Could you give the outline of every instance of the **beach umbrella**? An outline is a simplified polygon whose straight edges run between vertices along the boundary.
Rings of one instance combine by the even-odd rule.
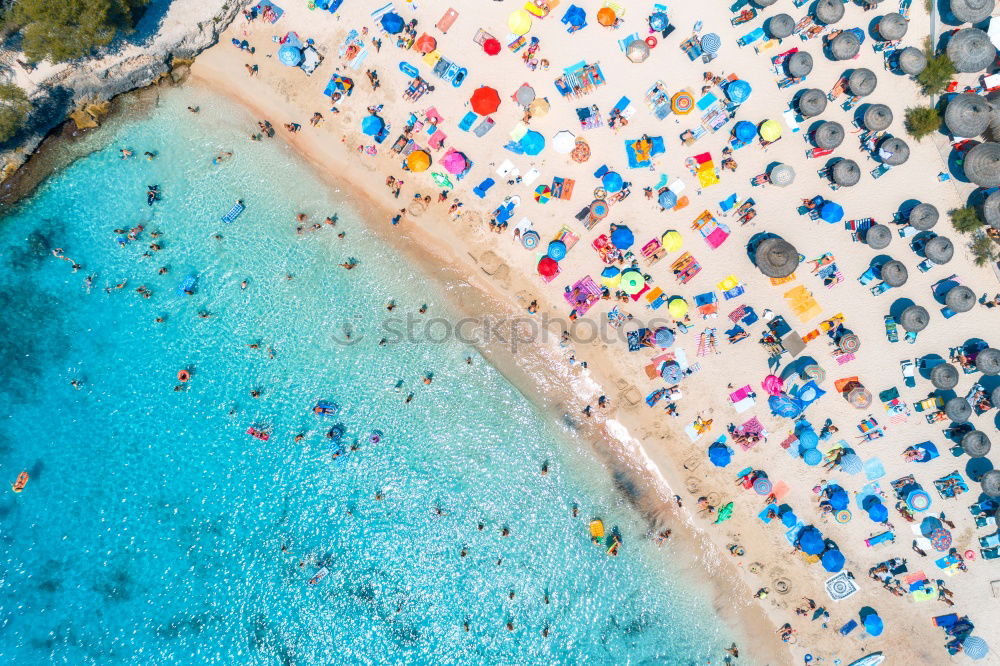
[[[687,314],[689,310],[689,307],[686,301],[680,297],[673,297],[668,304],[668,311],[670,315],[676,319],[683,319]]]
[[[972,182],[982,187],[992,187],[1000,185],[1000,143],[985,142],[979,144],[968,150],[964,158],[963,165],[965,176]]]
[[[1000,350],[990,347],[979,352],[976,356],[975,361],[976,369],[985,375],[992,376],[1000,374]]]
[[[961,446],[964,452],[971,457],[976,458],[986,457],[990,451],[991,447],[991,443],[989,437],[983,432],[976,429],[965,434],[961,440]],[[972,406],[963,398],[955,398],[952,400],[961,400],[968,408],[968,415],[972,415]],[[952,419],[958,422],[959,419]]]
[[[847,508],[849,503],[849,497],[846,491],[842,488],[838,486],[833,490],[828,499],[830,506],[835,510],[841,510]]]
[[[508,29],[515,35],[520,36],[525,34],[531,29],[532,23],[531,15],[523,9],[519,9],[510,13],[508,17]]]
[[[991,41],[987,33],[976,28],[966,28],[958,31],[952,35],[946,47],[946,53],[954,65],[957,72],[967,73],[978,72],[987,68],[994,61],[996,54],[996,47]]]
[[[563,154],[567,154],[571,152],[575,144],[575,135],[567,130],[563,130],[556,133],[552,139],[551,146],[556,153]]]
[[[844,213],[843,207],[838,203],[831,201],[825,201],[820,208],[820,218],[829,223],[835,223],[843,219]]]
[[[1000,409],[1000,385],[999,385],[993,389],[990,396],[990,400],[993,407]]]
[[[970,311],[977,302],[975,294],[969,287],[962,285],[956,285],[949,290],[945,297],[945,305],[950,309],[958,313]],[[936,261],[935,259],[935,263],[942,263]]]
[[[899,287],[906,283],[908,276],[908,272],[905,266],[897,260],[891,260],[882,265],[881,270],[881,279],[887,283],[892,287]]]
[[[861,42],[859,38],[853,31],[846,30],[839,33],[830,43],[830,50],[834,59],[839,61],[851,59],[858,55],[860,50]]]
[[[609,171],[603,175],[601,180],[603,189],[610,194],[616,193],[622,190],[624,183],[622,176],[616,172],[612,171]]]
[[[854,353],[860,349],[860,338],[855,334],[850,333],[843,335],[838,339],[837,344],[840,350],[845,353]]]
[[[603,7],[597,11],[597,20],[600,25],[607,27],[609,27],[615,24],[617,18],[614,10],[609,7]]]
[[[910,305],[900,314],[899,321],[901,326],[908,332],[919,332],[925,329],[929,324],[929,314],[925,307],[917,305]]]
[[[815,8],[815,18],[821,23],[828,25],[832,24],[844,17],[845,9],[843,0],[819,0]]]
[[[565,258],[567,250],[565,243],[559,240],[554,240],[549,243],[546,256],[547,256],[557,262]]]
[[[620,287],[625,294],[631,295],[639,293],[645,285],[645,280],[642,274],[638,270],[625,270],[621,274],[621,278]]]
[[[860,168],[855,160],[847,159],[840,159],[832,166],[830,175],[833,182],[840,186],[847,187],[855,185],[860,181],[861,175]]]
[[[430,35],[424,34],[416,40],[415,45],[416,50],[421,53],[426,54],[430,53],[436,49],[436,39]]]
[[[797,418],[801,413],[804,405],[798,400],[793,398],[786,394],[769,396],[768,401],[768,406],[775,415],[786,418]]]
[[[301,49],[291,44],[285,44],[278,50],[279,61],[286,66],[295,67],[299,66],[302,62],[304,57]]]
[[[882,634],[884,627],[883,620],[874,612],[863,618],[863,624],[866,632],[871,636],[876,637]]]
[[[743,79],[738,79],[726,85],[725,92],[728,98],[735,104],[740,104],[746,101],[749,97],[752,91],[751,85]]]
[[[756,126],[751,122],[743,120],[736,123],[733,130],[734,136],[739,140],[745,142],[752,141],[757,132]]]
[[[451,181],[446,175],[436,172],[431,174],[433,182],[439,187],[450,189],[454,186]]]
[[[945,361],[934,366],[931,370],[929,377],[931,382],[934,387],[940,390],[949,390],[953,388],[958,384],[960,377],[959,373],[955,366]]]
[[[634,39],[628,46],[626,50],[626,55],[629,60],[635,63],[640,63],[646,60],[650,54],[650,47],[644,40],[638,39]]]
[[[669,24],[668,16],[665,12],[657,11],[650,15],[648,21],[650,28],[655,32],[661,32],[667,28]]]
[[[814,131],[814,140],[817,146],[824,150],[832,150],[838,147],[844,141],[845,133],[842,125],[834,121],[825,121]]]
[[[963,423],[968,421],[971,416],[973,411],[971,406],[965,398],[957,396],[946,401],[944,411],[948,419],[957,423]],[[963,437],[962,444],[965,449],[965,438]],[[966,448],[966,453],[971,453]],[[973,434],[970,431],[967,436]]]
[[[945,529],[940,527],[935,529],[931,532],[929,538],[933,549],[941,552],[947,552],[953,541],[951,533]]]
[[[934,205],[927,203],[919,203],[910,210],[908,214],[908,223],[916,229],[922,231],[929,230],[935,226],[939,218],[939,213]]]
[[[906,34],[908,27],[908,22],[898,11],[884,15],[878,21],[877,33],[881,36],[882,40],[889,41],[899,40]]]
[[[772,396],[780,395],[783,389],[783,380],[776,375],[767,375],[761,385],[765,392]]]
[[[604,200],[596,199],[590,203],[590,214],[593,219],[598,220],[602,219],[607,216],[609,209],[607,204]]]
[[[962,650],[965,655],[971,659],[976,660],[985,658],[989,652],[989,647],[985,640],[977,636],[970,636],[962,642]],[[992,0],[989,5],[992,7]]]
[[[753,3],[760,8],[764,8],[772,5],[778,0],[753,0]]]
[[[861,385],[857,385],[848,392],[846,400],[853,406],[858,409],[867,409],[872,403],[872,393]]]
[[[680,233],[674,230],[669,230],[663,234],[661,241],[662,243],[662,247],[668,252],[673,252],[679,250],[683,245],[683,239]]]
[[[525,108],[529,106],[536,96],[534,89],[530,85],[522,84],[517,90],[514,97],[516,103]]]
[[[818,364],[814,363],[806,366],[802,371],[803,378],[811,379],[816,383],[820,383],[824,381],[826,377],[826,374],[823,368]]]
[[[990,194],[985,200],[982,206],[982,216],[984,221],[993,228],[1000,230],[1000,189]]]
[[[808,555],[818,555],[823,552],[825,545],[823,537],[820,531],[811,525],[801,530],[798,537],[798,546],[802,551]]]
[[[530,130],[519,140],[519,144],[527,155],[537,155],[541,152],[545,145],[545,140],[542,134],[534,130]]]
[[[675,193],[669,189],[665,189],[658,195],[658,202],[661,207],[666,210],[672,209],[677,203],[677,197]]]
[[[845,562],[844,556],[840,550],[836,549],[829,549],[822,554],[821,559],[822,565],[827,572],[836,573],[842,570]]]
[[[818,445],[819,442],[818,437],[814,430],[810,427],[799,432],[798,436],[800,448],[805,450],[810,449],[815,449]]]
[[[972,93],[961,93],[951,98],[948,102],[944,115],[945,124],[949,132],[955,136],[968,138],[977,136],[985,132],[989,126],[993,113],[993,107],[983,96]]]
[[[865,68],[855,68],[848,77],[848,89],[851,94],[858,97],[866,96],[872,93],[877,87],[877,78],[872,70]]]
[[[910,46],[898,51],[897,61],[900,69],[906,74],[911,76],[915,76],[921,73],[927,67],[927,57],[922,51],[914,47]]]
[[[878,156],[886,165],[893,166],[903,165],[908,159],[910,151],[907,143],[897,137],[891,136],[882,140],[879,145],[877,152]]]
[[[733,502],[729,502],[718,510],[716,519],[713,524],[718,524],[723,522],[729,519],[733,512],[734,504]]]
[[[807,118],[816,116],[822,113],[825,109],[827,105],[827,96],[820,90],[815,88],[805,89],[798,99],[798,108],[802,116]]]
[[[581,138],[577,138],[574,148],[571,152],[570,156],[572,160],[578,163],[582,163],[587,161],[591,155],[591,151],[589,146],[585,140]]]
[[[756,494],[763,496],[766,496],[770,494],[772,489],[772,484],[766,477],[760,476],[753,481],[753,488]]]
[[[429,167],[431,162],[429,153],[422,150],[418,150],[410,153],[407,157],[407,166],[410,171],[417,172],[421,172],[426,171]]]
[[[797,51],[787,58],[785,62],[786,70],[791,77],[796,78],[802,78],[808,75],[811,71],[813,67],[813,58],[807,51]]]
[[[378,115],[371,114],[364,117],[361,124],[362,131],[365,135],[372,136],[378,135],[384,129],[384,122]]]
[[[853,453],[848,453],[841,457],[840,462],[840,467],[843,472],[853,475],[860,473],[863,469],[863,464],[859,456]]]
[[[493,38],[487,38],[483,43],[483,50],[487,55],[494,56],[499,54],[501,50],[501,43],[497,39]]]
[[[610,238],[612,244],[617,248],[621,250],[626,250],[634,244],[634,236],[632,231],[626,226],[619,226],[611,233]]]
[[[758,133],[763,141],[768,142],[772,142],[778,140],[782,134],[782,129],[780,124],[776,120],[770,119],[763,122],[758,128]]]
[[[1000,497],[1000,470],[994,469],[986,472],[981,476],[980,481],[982,491],[991,498],[996,498]]]
[[[665,381],[670,384],[674,384],[680,381],[683,377],[683,371],[678,363],[674,362],[667,362],[662,368],[660,374]]]
[[[796,525],[798,519],[796,515],[793,511],[788,510],[780,514],[780,518],[783,525],[790,528]]]
[[[929,495],[923,489],[917,489],[909,492],[906,498],[907,506],[916,511],[925,511],[930,507],[931,499]]]
[[[862,117],[862,121],[866,129],[873,131],[881,131],[887,129],[891,124],[893,120],[893,114],[891,109],[887,105],[881,104],[871,104],[866,109]]]
[[[771,17],[767,22],[766,29],[771,38],[782,39],[789,37],[795,29],[796,22],[788,13],[781,13]]]
[[[779,164],[772,168],[768,175],[771,183],[780,187],[785,187],[793,183],[795,179],[795,172],[793,168],[786,164]]]
[[[673,95],[671,99],[671,108],[673,112],[681,115],[685,115],[689,113],[693,110],[695,101],[693,95],[686,91],[682,91]]]
[[[614,278],[619,276],[621,272],[617,267],[613,266],[607,266],[602,270],[601,277],[604,278]]]
[[[880,502],[873,502],[868,506],[867,511],[869,517],[873,522],[882,523],[888,519],[888,512],[885,506]]]
[[[539,261],[537,267],[537,272],[544,277],[551,278],[558,274],[559,270],[558,262],[550,257],[546,256]]]
[[[759,270],[768,277],[775,278],[783,278],[792,274],[798,266],[799,260],[798,251],[787,241],[777,236],[773,236],[763,240],[759,243],[755,252],[755,262]]]
[[[664,327],[659,327],[654,334],[654,340],[657,346],[661,348],[668,348],[674,343],[675,339],[674,333],[668,328]]]
[[[528,111],[532,117],[543,117],[550,111],[550,104],[546,98],[535,98],[529,106]]]
[[[388,12],[380,17],[380,23],[383,29],[390,34],[397,34],[402,31],[404,24],[404,19],[394,12]]]
[[[700,39],[700,45],[703,51],[708,54],[714,54],[718,52],[722,44],[721,39],[717,33],[707,33]]]
[[[708,447],[708,459],[717,467],[725,467],[731,462],[732,454],[728,447],[721,443],[717,442]]]
[[[823,454],[813,447],[812,449],[800,449],[803,461],[810,466],[818,465],[823,460]]]
[[[446,154],[442,160],[442,164],[447,171],[454,175],[460,174],[468,168],[468,163],[464,154],[457,151]]]
[[[498,93],[494,88],[486,86],[482,86],[475,91],[470,98],[470,103],[473,111],[480,115],[488,115],[495,112],[498,108],[500,103],[500,97]]]
[[[994,8],[995,4],[995,0],[950,0],[950,9],[955,18],[962,23],[970,23],[975,24],[982,21],[990,16]]]
[[[954,247],[952,241],[946,237],[940,236],[936,236],[925,243],[925,256],[934,263],[940,265],[945,264],[951,260],[954,254]]]
[[[528,230],[521,234],[521,242],[524,248],[529,250],[537,247],[540,241],[540,236],[536,231]]]
[[[886,225],[875,223],[865,233],[864,240],[866,244],[873,249],[880,250],[886,248],[890,243],[892,236],[891,230]]]

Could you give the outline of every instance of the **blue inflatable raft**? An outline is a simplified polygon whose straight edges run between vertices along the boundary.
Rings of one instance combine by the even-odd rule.
[[[245,209],[245,205],[241,201],[237,201],[225,215],[220,219],[224,223],[231,223],[239,217]]]
[[[181,295],[192,295],[195,291],[197,283],[197,275],[191,274],[186,276],[177,288],[177,293]]]

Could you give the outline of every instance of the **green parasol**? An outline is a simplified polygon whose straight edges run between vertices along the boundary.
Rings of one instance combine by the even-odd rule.
[[[436,172],[432,172],[432,178],[435,184],[440,187],[445,187],[449,188],[453,187],[453,185],[449,178],[444,174]]]
[[[718,510],[717,517],[713,524],[718,524],[723,522],[727,520],[731,517],[733,510],[734,502],[729,502]]]

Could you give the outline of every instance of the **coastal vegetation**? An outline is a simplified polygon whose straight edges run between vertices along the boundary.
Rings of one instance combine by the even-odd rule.
[[[997,242],[984,230],[985,222],[980,216],[976,208],[971,205],[949,211],[949,216],[955,230],[970,236],[969,249],[972,253],[974,261],[977,266],[983,266],[990,262],[1000,259]]]
[[[908,134],[918,140],[938,130],[941,125],[941,118],[936,108],[928,106],[920,106],[907,108],[905,114],[905,120],[904,124]]]
[[[936,95],[944,91],[956,72],[954,64],[946,53],[935,54],[932,49],[928,48],[924,50],[927,57],[927,67],[916,77],[922,91],[926,95]]]
[[[982,231],[978,231],[973,234],[969,247],[973,255],[974,261],[977,266],[983,266],[990,262],[1000,260],[1000,254],[997,250],[997,243],[987,234]]]
[[[30,104],[25,93],[21,88],[14,84],[0,84],[0,142],[5,142],[15,135],[23,126],[30,109]]]
[[[963,233],[971,233],[979,229],[984,225],[984,221],[980,218],[976,209],[970,205],[965,207],[951,210],[949,214],[952,224],[956,231]]]
[[[23,39],[22,49],[31,61],[50,60],[54,62],[62,62],[90,55],[95,49],[109,45],[118,32],[130,32],[148,0],[61,0],[57,2],[50,0],[15,0],[4,14],[6,24],[20,31]]]

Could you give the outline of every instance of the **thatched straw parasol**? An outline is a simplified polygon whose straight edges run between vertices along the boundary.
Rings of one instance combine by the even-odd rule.
[[[898,137],[890,136],[883,140],[879,145],[877,152],[880,159],[886,164],[890,166],[896,166],[904,164],[909,158],[910,151],[907,143]]]
[[[921,306],[917,305],[911,305],[904,310],[900,315],[900,325],[908,332],[919,332],[925,329],[929,324],[929,314],[927,310]]]
[[[974,430],[965,434],[961,440],[961,446],[965,453],[974,458],[979,458],[987,456],[991,448],[991,443],[988,437],[984,432],[978,430]],[[955,400],[962,400],[968,407],[970,416],[972,409],[963,398],[955,398]]]
[[[959,371],[950,363],[943,362],[933,367],[930,373],[930,380],[934,387],[940,390],[949,390],[953,388],[958,384],[960,377]]]
[[[917,48],[911,46],[905,48],[898,53],[898,66],[906,75],[915,76],[921,73],[927,67],[927,59],[925,54]]]
[[[893,114],[891,108],[884,104],[872,104],[868,106],[863,115],[862,121],[866,129],[873,131],[882,131],[888,128],[891,124],[893,120]]]
[[[899,287],[906,283],[908,276],[908,272],[904,264],[897,260],[890,260],[883,265],[881,269],[881,277],[883,281],[887,283],[892,287]]]
[[[874,91],[877,85],[877,77],[870,69],[864,68],[855,68],[849,76],[847,84],[849,91],[852,95],[860,97],[869,95]]]
[[[949,238],[942,236],[936,236],[925,243],[925,256],[931,261],[936,264],[941,265],[948,263],[952,258],[954,254],[954,247],[952,242]]]
[[[766,30],[772,38],[781,39],[789,37],[794,30],[796,23],[794,19],[787,13],[780,13],[770,18],[767,22]]]
[[[986,472],[980,477],[981,491],[990,497],[995,498],[1000,497],[1000,470],[993,469]]]
[[[799,260],[799,253],[790,243],[779,237],[769,237],[760,242],[755,253],[755,262],[759,270],[765,275],[772,278],[783,278],[792,274],[798,266]]]
[[[888,227],[882,224],[874,224],[865,232],[864,241],[871,249],[880,250],[888,247],[892,238],[892,232]]]
[[[948,400],[945,404],[944,409],[946,415],[951,421],[959,423],[966,422],[972,414],[972,408],[968,401],[963,397],[957,397]],[[964,447],[965,438],[963,438],[963,449]]]
[[[815,18],[820,22],[827,25],[832,24],[840,20],[845,15],[845,8],[843,0],[819,0],[815,8]]]
[[[861,173],[859,165],[854,160],[848,159],[841,159],[834,163],[831,169],[831,178],[835,184],[845,187],[849,187],[855,185],[860,181]]]
[[[787,186],[793,183],[795,179],[795,172],[793,168],[786,164],[778,164],[769,172],[769,179],[772,184],[781,187]]]
[[[962,285],[956,285],[949,290],[945,296],[945,305],[950,309],[956,312],[960,313],[969,311],[976,305],[977,301],[975,293],[969,287]]]
[[[813,88],[805,90],[800,96],[798,100],[798,107],[801,114],[807,118],[816,116],[823,112],[827,105],[827,97],[821,90]]]
[[[992,376],[1000,374],[1000,350],[990,347],[979,352],[975,359],[976,369],[985,375]]]
[[[754,4],[761,8],[764,8],[772,5],[778,0],[753,0]]]
[[[928,230],[934,227],[939,219],[939,212],[933,204],[925,203],[920,203],[915,206],[909,211],[908,218],[908,222],[911,226],[920,231]]]
[[[950,8],[951,12],[960,22],[976,24],[982,21],[991,15],[995,5],[995,0],[950,0]]]
[[[990,400],[993,407],[1000,408],[1000,385],[999,385],[993,389],[990,396]]]
[[[961,93],[951,98],[945,110],[944,118],[945,124],[950,132],[955,136],[968,138],[980,135],[988,129],[993,113],[993,109],[990,103],[982,96],[972,93]]]
[[[813,67],[813,58],[808,52],[802,51],[797,51],[790,56],[786,61],[786,69],[790,77],[797,78],[801,78],[807,76],[811,71]]]
[[[906,34],[908,27],[908,22],[901,14],[895,12],[884,15],[880,18],[877,27],[877,31],[883,40],[888,41],[900,40]]]
[[[1000,229],[1000,191],[995,191],[986,198],[982,206],[982,218],[986,223],[996,229]]]
[[[855,33],[848,31],[843,31],[834,38],[830,44],[830,50],[834,59],[841,61],[851,59],[858,55],[861,44],[860,40]]]
[[[831,150],[836,148],[844,141],[845,133],[842,125],[833,121],[825,121],[814,131],[814,140],[817,147],[826,150]]]
[[[1000,139],[1000,89],[992,91],[985,96],[990,105],[992,110],[990,124],[986,134],[987,138],[995,141]]]
[[[969,73],[982,71],[992,63],[996,55],[996,48],[990,40],[986,32],[975,28],[965,28],[953,34],[946,47],[946,53],[953,63],[957,72]]]
[[[983,187],[991,187],[1000,185],[1000,143],[985,142],[975,146],[967,152],[963,162],[963,166],[966,177],[972,182]]]

